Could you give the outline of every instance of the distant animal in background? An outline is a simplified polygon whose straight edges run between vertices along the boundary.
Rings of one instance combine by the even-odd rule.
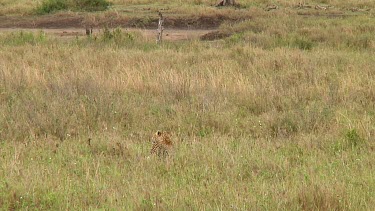
[[[169,156],[171,150],[173,146],[173,144],[171,140],[171,134],[167,132],[163,131],[164,132],[158,131],[152,136],[152,147],[150,153],[151,155],[155,154],[160,157],[164,158],[168,156]]]

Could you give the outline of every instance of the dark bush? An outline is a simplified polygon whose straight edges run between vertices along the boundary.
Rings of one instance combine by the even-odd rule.
[[[75,5],[76,9],[86,11],[101,11],[106,10],[109,5],[110,7],[110,3],[106,0],[74,0],[74,7]]]
[[[68,9],[68,5],[66,0],[44,0],[40,6],[36,9],[37,14],[46,14],[61,10],[64,10]]]
[[[62,10],[84,11],[102,11],[107,9],[107,7],[111,4],[106,0],[44,0],[40,6],[36,9],[36,13],[39,14],[46,14],[51,13]]]

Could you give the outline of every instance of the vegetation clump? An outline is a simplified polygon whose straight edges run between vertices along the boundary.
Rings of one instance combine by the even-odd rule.
[[[107,0],[44,0],[40,6],[36,8],[36,13],[39,14],[46,14],[51,13],[62,10],[84,11],[102,11],[107,9],[110,4]]]

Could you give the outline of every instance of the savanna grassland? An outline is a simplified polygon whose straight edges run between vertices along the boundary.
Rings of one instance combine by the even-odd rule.
[[[118,8],[168,5],[173,12],[185,9],[190,14],[195,8],[215,14],[250,14],[249,19],[223,23],[213,32],[201,39],[166,41],[159,45],[139,32],[130,32],[123,29],[105,29],[91,37],[81,36],[63,38],[43,32],[30,32],[24,30],[0,33],[0,210],[92,210],[101,209],[126,210],[373,210],[375,203],[375,22],[373,10],[362,12],[351,12],[344,8],[373,8],[374,1],[312,1],[312,4],[330,4],[336,7],[328,11],[300,10],[291,7],[298,1],[280,1],[280,9],[267,12],[262,9],[269,1],[238,1],[242,7],[221,9],[210,6],[212,1],[162,1],[158,4],[143,0],[126,1],[114,0],[110,10],[95,14],[112,13]],[[166,161],[153,156],[148,158],[151,147],[150,138],[158,129],[173,133],[174,150]],[[1,0],[1,12],[12,16],[33,15],[40,1],[10,1]]]

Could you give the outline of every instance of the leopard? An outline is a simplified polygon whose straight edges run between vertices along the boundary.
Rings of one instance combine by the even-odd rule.
[[[154,154],[161,158],[165,158],[169,156],[170,156],[170,151],[172,150],[173,146],[172,140],[171,139],[171,135],[169,132],[163,131],[157,131],[152,137],[151,139],[152,143],[152,147],[150,153],[150,155],[154,155]]]

